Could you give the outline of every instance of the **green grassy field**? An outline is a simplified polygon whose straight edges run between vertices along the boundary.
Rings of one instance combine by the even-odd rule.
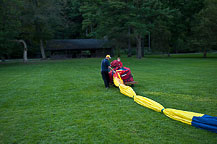
[[[166,144],[170,143],[179,144],[199,144],[216,144],[217,140],[217,134],[204,130],[193,127],[171,119],[162,114],[141,106],[136,103],[131,99],[120,93],[118,88],[112,87],[108,90],[105,89],[101,78],[100,69],[100,65],[101,59],[95,58],[89,59],[78,59],[55,61],[37,61],[26,64],[15,62],[7,62],[4,64],[0,64],[0,143],[95,143],[129,143]],[[217,117],[217,59],[189,58],[145,58],[141,60],[134,58],[122,58],[123,65],[130,68],[135,80],[140,83],[133,88],[138,95],[147,97],[160,103],[166,108],[171,108],[202,113]]]
[[[203,58],[203,53],[183,53],[179,54],[172,54],[171,53],[170,58]],[[168,58],[168,55],[166,54],[153,54],[149,55],[145,55],[146,58]],[[210,52],[208,53],[207,54],[207,58],[217,58],[217,52]]]

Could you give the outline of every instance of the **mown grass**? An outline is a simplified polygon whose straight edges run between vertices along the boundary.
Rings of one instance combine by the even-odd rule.
[[[100,65],[101,59],[97,58],[89,59],[78,59],[55,61],[41,61],[31,62],[27,64],[13,62],[4,64],[0,64],[0,143],[116,143],[146,143],[150,144],[161,143],[170,143],[213,144],[217,142],[217,134],[211,132],[193,127],[168,118],[161,113],[156,112],[141,106],[136,103],[131,99],[121,94],[118,88],[112,87],[108,90],[105,89],[100,74]],[[165,59],[161,58],[146,58],[139,60],[135,58],[127,58],[125,56],[122,60],[123,64],[131,69],[135,80],[140,83],[134,87],[135,92],[140,95],[150,98],[160,103],[165,107],[202,113],[214,116],[217,116],[216,110],[217,104],[217,59],[189,58],[182,59],[178,58]]]
[[[203,58],[203,53],[190,53],[184,54],[186,53],[182,53],[180,54],[170,54],[170,57],[168,57],[168,54],[157,54],[145,55],[146,58]],[[215,53],[213,52],[209,52],[211,53],[207,53],[207,58],[217,58],[217,54],[215,51]]]

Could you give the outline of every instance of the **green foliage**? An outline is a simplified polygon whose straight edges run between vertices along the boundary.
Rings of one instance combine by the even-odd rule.
[[[205,3],[205,8],[201,10],[199,14],[197,15],[198,17],[199,22],[198,23],[194,29],[195,34],[194,38],[195,38],[193,41],[196,46],[204,51],[211,50],[211,49],[216,50],[217,43],[216,39],[217,39],[217,2],[216,0],[206,0]]]
[[[78,59],[59,61],[34,61],[29,64],[13,63],[0,64],[0,81],[4,83],[0,83],[0,143],[131,143],[166,144],[170,143],[193,144],[215,144],[217,140],[216,134],[208,131],[193,127],[171,119],[162,114],[141,106],[136,103],[131,99],[120,93],[118,88],[112,87],[106,92],[100,73],[100,63],[101,59]],[[209,115],[216,116],[216,107],[217,63],[216,59],[181,59],[177,58],[171,59],[141,59],[121,57],[124,66],[131,68],[135,80],[139,82],[134,88],[137,94],[147,97],[156,101],[168,108],[174,108],[182,110],[204,113]]]
[[[163,15],[165,11],[163,10],[160,2],[156,0],[146,1],[141,1],[143,0],[137,1],[135,0],[130,3],[130,16],[131,16],[128,23],[133,30],[135,34],[143,35],[146,34],[151,31],[154,27],[154,23],[162,17],[166,15]]]
[[[198,13],[203,7],[203,1],[205,0],[192,0],[188,1],[184,0],[177,0],[173,1],[167,0],[162,0],[162,4],[163,2],[164,6],[168,6],[169,8],[174,10],[173,14],[173,18],[171,19],[170,20],[168,24],[170,32],[171,32],[171,40],[169,43],[173,48],[174,50],[172,51],[177,52],[183,52],[190,51],[191,47],[191,41],[193,34],[192,28],[194,28],[197,22],[197,18],[195,17]],[[180,46],[181,43],[179,42],[182,42],[182,46]]]
[[[145,37],[146,35],[150,35],[150,34],[155,37],[153,37],[153,41],[157,42],[157,44],[158,48],[162,50],[163,48],[168,47],[166,44],[165,46],[161,43],[168,43],[168,42],[170,38],[170,32],[168,29],[168,25],[170,20],[172,16],[171,13],[174,11],[163,5],[160,1],[156,0],[147,1],[145,0],[143,1],[132,1],[131,5],[130,5],[132,16],[129,20],[129,24],[131,28],[132,26],[133,31],[133,35],[134,35],[137,41],[137,57],[141,59],[141,38]],[[159,39],[157,38],[162,37]],[[160,32],[160,37],[159,35]]]
[[[39,40],[46,40],[54,37],[54,32],[58,30],[61,23],[61,20],[58,0],[51,0],[47,1],[41,0],[19,0],[21,1],[14,0],[10,1],[2,0],[0,5],[1,9],[0,20],[0,27],[1,31],[0,32],[1,54],[7,54],[14,55],[18,54],[17,51],[20,47],[12,41],[16,39],[24,39],[27,43],[27,47],[35,53],[37,52],[32,49],[39,46]]]
[[[61,28],[56,32],[56,38],[75,38],[79,38],[83,36],[84,36],[82,29],[82,23],[83,19],[81,11],[80,13],[81,1],[79,0],[64,0],[66,1],[61,1],[60,6],[61,4],[61,17],[63,17],[63,24]]]
[[[141,45],[141,38],[145,36],[155,28],[155,24],[160,21],[164,21],[168,20],[171,16],[171,10],[166,7],[163,7],[162,3],[156,0],[146,1],[145,0],[141,1],[121,1],[123,0],[113,1],[108,0],[106,1],[90,1],[86,0],[81,8],[83,15],[84,19],[82,24],[84,29],[91,28],[89,35],[91,37],[103,38],[104,37],[108,38],[114,44],[116,48],[120,49],[122,47],[126,47],[127,43],[126,39],[132,37],[136,40],[139,40],[140,43],[136,45]],[[132,30],[131,36],[128,35],[129,26]]]
[[[134,50],[137,44],[137,49],[132,51],[137,51],[137,54],[141,54],[141,42],[143,38],[147,47],[147,36],[151,35],[151,51],[153,52],[157,51],[164,52],[191,52],[198,51],[198,48],[215,49],[216,45],[216,26],[215,22],[216,11],[215,0],[202,0],[193,0],[189,1],[185,0],[177,0],[173,1],[169,0],[51,0],[47,1],[43,0],[10,0],[12,1],[1,0],[0,17],[0,28],[1,54],[10,54],[12,52],[16,52],[19,47],[11,45],[12,43],[8,41],[16,38],[25,40],[32,51],[34,47],[39,47],[39,40],[58,39],[92,38],[107,39],[111,42],[112,47],[117,48],[118,54],[120,54],[121,49],[126,49],[128,45],[128,40],[130,39]],[[209,39],[206,39],[208,34]],[[129,34],[129,28],[131,31]]]
[[[83,14],[84,19],[82,25],[83,25],[83,29],[86,29],[88,35],[86,36],[93,38],[97,38],[101,39],[104,38],[109,40],[111,45],[116,48],[117,48],[117,54],[120,55],[120,48],[125,47],[126,45],[126,40],[127,36],[126,35],[128,28],[126,24],[128,19],[127,6],[126,2],[122,1],[108,1],[110,0],[102,1],[98,0],[94,1],[90,1],[86,0],[81,8],[81,10]]]
[[[22,31],[21,36],[22,36],[26,39],[36,40],[39,41],[40,39],[45,40],[53,37],[53,34],[56,26],[57,27],[59,23],[60,25],[61,19],[60,15],[60,10],[58,6],[57,0],[51,0],[47,1],[41,0],[35,0],[31,1],[27,0],[23,0],[24,5],[23,3],[22,18]]]
[[[12,51],[12,48],[15,46],[13,42],[10,40],[15,40],[18,35],[19,35],[21,24],[19,17],[20,14],[19,9],[20,2],[19,2],[15,0],[8,1],[6,0],[1,0],[0,3],[0,58],[5,56],[5,55],[9,56]]]

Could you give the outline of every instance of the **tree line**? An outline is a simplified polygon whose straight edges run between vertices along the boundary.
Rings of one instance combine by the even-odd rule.
[[[138,58],[142,58],[145,53],[151,53],[158,52],[170,54],[170,53],[191,52],[203,51],[205,58],[206,54],[209,50],[217,50],[217,0],[177,0],[173,1],[169,0],[45,0],[0,0],[0,53],[1,59],[8,58],[18,57],[28,52],[30,56],[34,57],[37,52],[41,58],[46,59],[46,55],[44,49],[47,40],[52,39],[67,39],[92,38],[109,40],[111,46],[115,48],[117,56],[124,51],[129,57],[135,54]]]

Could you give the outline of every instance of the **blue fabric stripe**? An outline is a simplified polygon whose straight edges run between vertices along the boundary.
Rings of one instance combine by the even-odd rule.
[[[198,117],[194,116],[192,119],[192,126],[198,127],[199,128],[206,129],[213,132],[217,133],[217,117],[213,117],[208,115],[203,115],[202,117]]]

